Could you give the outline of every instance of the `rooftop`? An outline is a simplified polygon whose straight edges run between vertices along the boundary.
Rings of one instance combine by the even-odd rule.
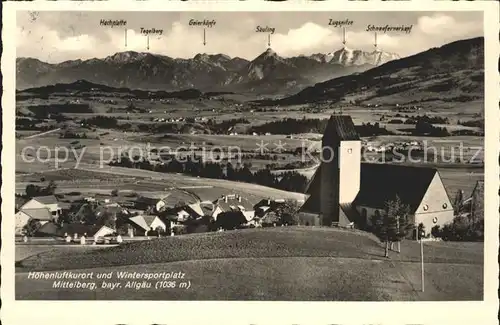
[[[23,209],[22,212],[23,212],[27,215],[33,219],[44,221],[49,221],[53,220],[53,216],[48,208],[37,208],[35,209]]]
[[[417,209],[437,171],[437,168],[425,167],[420,167],[386,164],[361,163],[361,179],[360,190],[355,200],[355,204],[377,208],[385,208],[385,202],[392,200],[398,195],[402,202],[409,205],[412,213]]]
[[[248,199],[244,198],[240,195],[234,194],[226,195],[214,201],[214,204],[219,206],[223,211],[238,211],[236,210],[244,211],[253,211],[253,205]]]
[[[332,115],[329,120],[323,136],[323,142],[330,143],[337,143],[341,141],[349,141],[360,140],[359,136],[357,132],[354,124],[351,117],[346,115]]]
[[[48,195],[50,196],[41,196],[31,198],[43,204],[56,204],[58,203],[58,199],[53,195]]]

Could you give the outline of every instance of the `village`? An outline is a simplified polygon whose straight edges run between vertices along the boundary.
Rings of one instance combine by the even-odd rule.
[[[189,204],[181,202],[174,206],[167,206],[166,200],[141,197],[134,201],[119,203],[107,196],[87,197],[71,204],[59,200],[57,195],[36,196],[27,200],[17,196],[16,201],[16,235],[25,242],[40,239],[53,239],[57,242],[84,244],[114,244],[126,241],[212,231],[222,231],[243,228],[271,227],[291,225],[294,223],[292,215],[296,203],[283,199],[264,199],[255,204],[237,194],[225,195],[214,201],[207,200]]]
[[[337,153],[338,159],[322,161],[306,188],[305,194],[310,195],[305,202],[281,198],[262,198],[257,202],[252,202],[242,195],[233,193],[224,194],[214,200],[206,200],[199,197],[193,202],[180,201],[173,205],[166,200],[137,196],[124,201],[118,200],[119,189],[113,189],[108,195],[99,194],[83,197],[78,200],[62,202],[58,197],[65,197],[55,192],[57,185],[53,180],[45,187],[32,184],[27,185],[25,192],[16,194],[16,235],[22,236],[24,243],[33,238],[54,238],[67,243],[118,244],[128,240],[250,228],[286,226],[335,226],[345,228],[355,228],[370,232],[374,231],[381,217],[388,214],[388,207],[396,200],[404,211],[406,221],[415,231],[400,230],[408,237],[422,236],[431,239],[444,238],[448,240],[477,240],[482,239],[484,182],[478,180],[469,198],[464,196],[463,191],[458,191],[452,200],[444,185],[440,173],[435,167],[372,163],[363,162],[362,155],[363,144],[349,115],[331,115],[322,142],[323,148],[329,147]],[[391,144],[391,150],[396,146],[406,149],[420,144],[414,142]],[[460,226],[461,220],[468,220],[465,228]]]

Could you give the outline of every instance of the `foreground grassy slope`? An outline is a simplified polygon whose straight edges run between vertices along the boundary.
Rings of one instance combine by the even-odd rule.
[[[483,287],[482,243],[425,243],[425,259],[426,293],[419,292],[420,280],[419,246],[412,242],[403,242],[401,255],[391,251],[391,259],[383,258],[383,248],[373,236],[363,233],[325,228],[286,227],[179,236],[127,244],[116,247],[94,250],[51,250],[31,256],[17,263],[16,299],[78,299],[212,300],[333,300],[337,301],[426,300],[481,300]],[[36,270],[52,273],[58,270],[70,270],[77,272],[112,273],[112,278],[103,281],[121,283],[121,287],[114,290],[102,289],[103,280],[96,280],[97,290],[83,290],[52,288],[53,280],[29,280],[27,272]],[[180,281],[190,282],[190,289],[154,289],[155,281],[151,281],[153,287],[138,290],[125,287],[127,281],[118,279],[116,274],[120,271],[146,273],[163,272],[184,272],[186,277]],[[31,249],[27,246],[16,246],[16,250]]]
[[[424,293],[420,292],[420,263],[326,257],[282,257],[280,258],[243,258],[199,260],[105,268],[92,268],[93,273],[114,271],[112,279],[106,279],[105,282],[122,282],[122,287],[111,291],[100,288],[102,281],[96,281],[98,289],[93,291],[83,290],[52,288],[52,281],[28,280],[27,273],[16,274],[16,299],[55,300],[91,300],[95,299],[114,300],[259,300],[306,301],[310,300],[325,301],[411,301],[482,300],[483,291],[482,265],[464,264],[427,263],[425,268],[426,288]],[[189,290],[178,288],[159,290],[153,287],[139,290],[125,288],[126,281],[117,279],[116,273],[121,271],[134,272],[183,272],[187,275],[184,280],[192,283]],[[89,269],[73,271],[89,272]]]
[[[481,300],[483,293],[482,243],[425,243],[425,268],[426,288],[425,293],[419,292],[420,284],[419,246],[412,242],[403,242],[401,255],[391,251],[391,259],[382,258],[383,248],[375,238],[367,234],[324,228],[287,227],[180,236],[126,244],[121,246],[96,250],[52,250],[31,256],[18,263],[16,278],[16,299],[75,300],[99,299],[118,300],[122,299],[151,300],[299,300],[371,301],[394,300],[406,301],[419,300]],[[103,281],[121,283],[121,287],[111,290],[101,288],[103,280],[96,280],[97,290],[84,290],[53,288],[53,280],[29,280],[27,271],[42,270],[51,273],[61,270],[70,270],[77,272],[112,273],[112,278]],[[173,288],[169,289],[154,289],[155,281],[151,281],[153,287],[138,290],[124,287],[128,281],[117,279],[118,271],[146,273],[163,272],[184,272],[186,277],[182,281],[190,283],[190,289]],[[25,246],[18,246],[15,250],[30,249]]]

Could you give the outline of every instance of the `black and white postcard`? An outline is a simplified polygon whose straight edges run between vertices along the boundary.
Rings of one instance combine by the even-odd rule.
[[[97,317],[105,323],[246,323],[277,319],[281,322],[387,323],[494,324],[498,307],[498,133],[498,45],[499,7],[497,3],[397,2],[327,3],[261,3],[239,1],[214,3],[113,3],[9,3],[4,10],[2,70],[3,78],[2,294],[6,321],[84,324]]]

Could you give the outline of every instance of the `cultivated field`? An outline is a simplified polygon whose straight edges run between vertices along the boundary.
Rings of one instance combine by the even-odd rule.
[[[483,243],[453,243],[433,242],[424,244],[426,269],[426,293],[419,292],[420,280],[419,247],[417,243],[408,241],[402,242],[402,253],[391,252],[391,259],[384,259],[382,245],[370,234],[327,228],[286,227],[254,230],[241,230],[218,233],[196,234],[131,243],[98,250],[68,252],[53,250],[26,258],[18,263],[16,279],[16,297],[20,299],[139,299],[166,300],[178,299],[225,300],[241,299],[256,300],[349,300],[354,301],[401,300],[482,300]],[[100,289],[93,291],[81,290],[77,292],[50,288],[52,282],[47,280],[27,280],[27,271],[44,271],[53,272],[58,270],[108,272],[113,271],[164,272],[184,272],[191,285],[191,289],[133,290],[124,288],[112,291]],[[26,246],[17,246],[17,252],[30,248]]]
[[[215,200],[223,195],[232,194],[238,194],[243,196],[251,202],[256,203],[264,198],[278,199],[283,198],[295,199],[300,201],[306,199],[304,194],[285,191],[255,184],[194,177],[179,174],[161,173],[145,170],[106,166],[102,169],[91,165],[85,165],[78,169],[58,170],[54,171],[27,175],[18,175],[16,183],[16,192],[23,192],[28,184],[36,184],[44,186],[52,179],[57,179],[57,193],[64,194],[66,199],[75,200],[83,196],[94,195],[98,193],[109,195],[113,189],[118,189],[120,194],[118,201],[129,198],[132,193],[149,197],[166,198],[167,203],[174,205],[180,201],[190,202],[200,200]],[[81,195],[73,196],[67,194],[73,192],[77,192]],[[45,177],[44,182],[40,182],[40,177]]]

